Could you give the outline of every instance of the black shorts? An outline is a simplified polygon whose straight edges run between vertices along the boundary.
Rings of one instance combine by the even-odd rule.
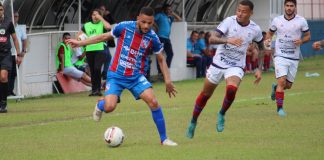
[[[5,70],[10,71],[12,66],[12,58],[11,54],[6,54],[4,55],[0,55],[0,68],[1,70]]]

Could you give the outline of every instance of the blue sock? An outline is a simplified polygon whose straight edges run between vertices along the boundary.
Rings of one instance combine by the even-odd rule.
[[[105,102],[105,100],[100,100],[99,102],[98,100],[97,107],[98,109],[104,112],[105,112],[104,106]]]
[[[167,138],[166,134],[166,130],[165,123],[162,111],[162,109],[159,105],[159,108],[155,110],[151,110],[153,119],[155,123],[159,133],[161,142],[162,142]]]

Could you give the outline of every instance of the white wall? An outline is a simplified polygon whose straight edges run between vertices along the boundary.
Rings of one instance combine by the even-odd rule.
[[[20,83],[22,95],[29,97],[44,95],[53,93],[53,87],[52,83],[55,79],[55,75],[56,71],[55,66],[55,57],[56,47],[62,36],[63,32],[58,32],[56,33],[52,33],[34,34],[28,35],[28,52],[24,59],[24,60],[20,67],[20,73],[21,79]],[[189,79],[193,79],[195,76],[195,72],[193,68],[186,67],[186,46],[187,30],[187,26],[186,22],[175,22],[172,26],[171,40],[173,47],[174,55],[170,70],[171,78],[174,81]],[[151,71],[152,75],[157,75],[156,62],[156,58],[152,56],[152,62]],[[113,54],[115,49],[112,47],[111,52]],[[74,28],[73,26],[69,26],[68,29]]]
[[[263,31],[267,31],[269,30],[270,20],[270,1],[268,0],[251,0],[254,4],[254,13],[251,19],[257,23],[261,28]]]

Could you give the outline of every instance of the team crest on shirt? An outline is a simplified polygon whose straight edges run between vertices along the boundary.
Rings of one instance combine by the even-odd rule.
[[[6,33],[5,29],[0,29],[0,34],[4,35]]]
[[[110,83],[107,83],[105,87],[105,91],[109,90],[110,86]]]
[[[148,46],[149,41],[145,39],[144,38],[141,42],[140,46],[142,47],[140,48],[147,48]]]

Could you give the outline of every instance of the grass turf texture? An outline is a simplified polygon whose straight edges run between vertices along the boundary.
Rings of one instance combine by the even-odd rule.
[[[284,118],[280,118],[276,113],[276,103],[270,100],[271,84],[275,81],[273,73],[264,73],[262,82],[257,86],[253,85],[254,75],[246,75],[239,89],[234,102],[226,116],[225,130],[221,133],[216,133],[216,115],[220,108],[224,95],[225,87],[224,82],[218,87],[199,118],[194,139],[186,139],[185,132],[190,120],[195,100],[203,85],[203,79],[175,82],[178,92],[177,97],[169,100],[162,83],[154,83],[154,90],[159,102],[163,107],[164,115],[166,122],[168,136],[180,145],[176,147],[164,147],[159,144],[159,138],[148,107],[141,101],[135,101],[129,92],[125,91],[122,96],[122,101],[113,113],[103,115],[101,122],[97,123],[90,118],[96,101],[96,97],[88,97],[86,93],[63,95],[52,95],[39,98],[26,99],[19,103],[9,101],[9,113],[0,115],[0,160],[9,160],[22,159],[27,160],[44,159],[48,160],[55,159],[123,159],[127,160],[160,159],[289,159],[323,159],[324,151],[324,56],[317,56],[301,62],[296,80],[292,89],[285,92],[284,108],[288,115]],[[103,139],[103,134],[106,128],[113,125],[122,128],[126,136],[124,144],[117,148],[108,148]],[[321,77],[304,77],[305,72],[315,72],[320,73]]]

